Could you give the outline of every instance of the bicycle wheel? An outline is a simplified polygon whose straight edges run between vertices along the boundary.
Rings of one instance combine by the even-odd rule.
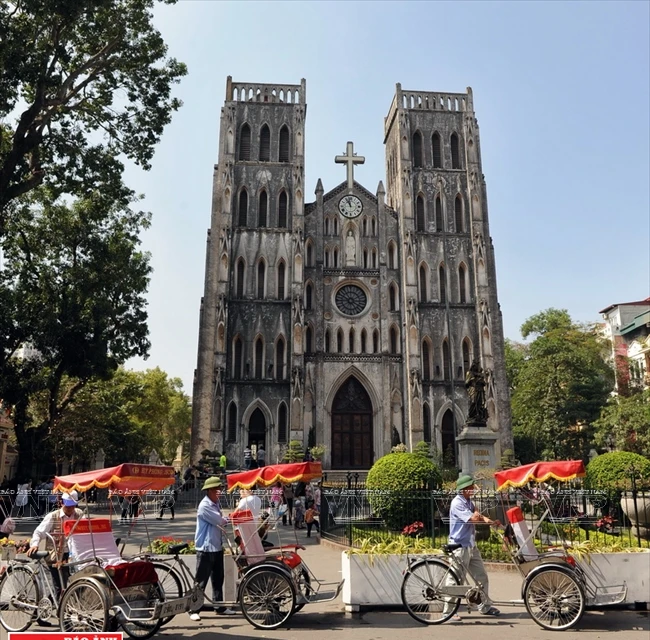
[[[426,559],[412,565],[406,573],[402,583],[401,592],[402,601],[409,614],[418,622],[429,625],[442,623],[450,619],[458,610],[460,603],[460,597],[444,595],[444,586],[451,586],[460,585],[460,580],[451,567],[441,560],[435,559]]]
[[[153,564],[159,579],[159,584],[162,590],[164,599],[168,600],[182,597],[185,593],[182,579],[179,573],[170,565],[163,562],[153,561]],[[161,619],[161,626],[166,624],[172,620],[174,616],[171,616]]]
[[[296,600],[294,586],[285,573],[278,569],[264,567],[247,572],[241,584],[239,599],[243,614],[250,624],[259,629],[275,629],[288,620],[294,612]]]
[[[7,571],[0,582],[0,623],[7,631],[20,632],[25,631],[37,617],[40,592],[38,584],[32,571],[26,567],[17,565],[8,567]]]
[[[59,608],[59,620],[61,632],[102,632],[108,630],[109,614],[109,607],[107,597],[106,588],[94,582],[82,579],[74,582],[64,591]]]
[[[137,638],[141,640],[145,640],[153,636],[159,630],[162,625],[162,619],[151,621],[133,619],[129,620],[119,619],[120,625],[127,635],[133,638]],[[164,594],[162,589],[159,584],[150,584],[149,597],[146,602],[141,602],[129,603],[135,607],[141,606],[147,610],[152,610],[158,600],[164,600]],[[148,611],[142,611],[143,618],[148,615]],[[132,611],[131,615],[136,616],[139,611]]]
[[[585,610],[585,595],[582,587],[572,570],[562,567],[550,567],[539,570],[526,583],[524,587],[524,603],[529,614],[538,625],[549,630],[563,630],[570,629],[578,623]]]
[[[297,585],[297,591],[308,601],[313,591],[311,584],[311,579],[309,573],[306,568],[303,567],[301,573],[300,579]],[[305,606],[306,602],[304,602],[295,604],[294,613],[295,613],[301,610]]]

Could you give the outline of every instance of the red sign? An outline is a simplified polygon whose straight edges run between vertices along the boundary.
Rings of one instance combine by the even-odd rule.
[[[9,632],[9,640],[123,640],[123,632],[40,632]]]

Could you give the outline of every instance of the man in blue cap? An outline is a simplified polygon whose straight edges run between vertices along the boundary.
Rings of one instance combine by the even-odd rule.
[[[461,546],[452,552],[465,570],[469,570],[474,578],[481,584],[486,597],[485,601],[478,605],[479,612],[485,615],[498,616],[501,611],[493,606],[488,594],[489,581],[479,549],[476,545],[475,528],[475,523],[483,523],[492,526],[500,526],[500,522],[483,515],[477,510],[470,497],[475,493],[476,486],[472,476],[466,474],[459,477],[456,484],[458,495],[452,500],[450,510],[450,523],[449,544],[457,544]],[[460,617],[456,615],[451,620],[460,621]],[[462,580],[464,576],[459,576]]]

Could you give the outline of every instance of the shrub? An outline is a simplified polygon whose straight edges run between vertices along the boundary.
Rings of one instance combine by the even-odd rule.
[[[184,540],[175,538],[170,536],[162,536],[164,537],[157,538],[152,541],[149,550],[150,553],[165,555],[169,554],[169,547],[186,542]],[[181,551],[181,554],[195,554],[196,552],[194,540],[187,540],[189,546],[185,549]]]
[[[312,456],[315,461],[321,461],[324,455],[325,451],[325,445],[315,445],[310,448],[310,452]]]
[[[417,454],[429,459],[433,458],[429,443],[425,441],[419,441],[414,448],[413,453]]]
[[[414,521],[421,521],[427,526],[431,525],[433,515],[431,501],[423,494],[417,494],[417,490],[433,489],[439,486],[442,479],[438,468],[427,458],[419,454],[398,452],[389,454],[376,461],[367,476],[366,487],[373,492],[370,496],[370,502],[376,514],[384,520],[388,529],[401,530]]]
[[[297,440],[291,440],[288,445],[288,447],[284,454],[283,461],[289,463],[293,463],[303,461],[304,453],[301,442]]]
[[[608,489],[615,488],[628,490],[632,488],[632,471],[636,479],[636,489],[650,489],[650,460],[641,455],[632,452],[616,451],[601,455],[593,459],[586,467],[587,474],[586,485],[593,489]]]

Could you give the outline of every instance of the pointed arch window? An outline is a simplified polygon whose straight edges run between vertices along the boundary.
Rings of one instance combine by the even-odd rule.
[[[279,407],[278,414],[278,443],[286,443],[287,439],[287,409],[285,404],[281,403]]]
[[[451,136],[451,145],[452,165],[452,169],[461,169],[460,158],[459,139],[457,134],[453,133]]]
[[[333,251],[333,256],[332,265],[334,268],[338,268],[339,258],[339,251],[337,247],[335,247]]]
[[[413,167],[415,168],[423,166],[422,150],[422,137],[420,132],[415,132],[413,136]]]
[[[240,299],[244,297],[244,289],[245,269],[245,265],[244,261],[241,257],[237,262],[236,277],[236,283],[235,287],[236,291],[236,297]]]
[[[262,379],[264,372],[264,343],[262,338],[258,337],[255,342],[255,352],[254,377],[257,379]]]
[[[325,268],[329,268],[330,264],[330,252],[329,248],[325,248],[324,257],[324,266]]]
[[[470,367],[470,346],[469,342],[467,338],[463,339],[462,348],[463,370],[464,374],[465,374],[469,371]]]
[[[338,222],[338,218],[335,217],[332,222],[332,231],[333,235],[338,235],[339,231]]]
[[[466,286],[466,269],[463,263],[459,267],[459,300],[462,304],[467,302]]]
[[[422,343],[422,376],[423,380],[427,381],[431,379],[431,366],[430,357],[431,359],[430,349],[428,341],[424,340]]]
[[[290,150],[290,139],[288,126],[284,125],[280,130],[279,143],[279,162],[289,162]]]
[[[365,218],[364,216],[362,225],[363,229],[363,235],[366,236],[368,235],[368,221],[366,217]]]
[[[283,228],[287,228],[288,204],[288,200],[286,192],[283,190],[280,194],[278,204],[278,227]]]
[[[313,298],[313,288],[311,283],[308,283],[306,287],[305,296],[305,310],[312,310]]]
[[[271,140],[270,131],[269,127],[266,124],[262,126],[260,133],[260,139],[259,160],[263,162],[270,161],[270,144]]]
[[[361,333],[361,353],[366,353],[367,351],[367,333],[366,329],[363,329]]]
[[[374,247],[371,252],[372,264],[372,268],[375,269],[377,268],[377,251]]]
[[[226,438],[228,442],[235,442],[237,435],[237,407],[235,403],[231,402],[228,409],[227,436]]]
[[[283,337],[278,339],[276,346],[275,361],[275,371],[277,380],[281,380],[285,379],[285,342]]]
[[[258,264],[257,277],[257,299],[264,299],[265,295],[265,285],[266,267],[264,261],[260,260]]]
[[[268,210],[268,195],[266,190],[262,190],[259,196],[258,211],[258,227],[263,228],[267,226]]]
[[[397,261],[396,258],[396,245],[391,241],[388,248],[388,268],[392,269],[396,268]]]
[[[313,328],[309,325],[306,330],[306,338],[305,340],[306,344],[305,349],[306,353],[311,353],[314,351],[313,346]]]
[[[313,246],[311,242],[310,241],[307,245],[306,258],[306,266],[308,267],[312,267],[314,266],[314,262],[313,255],[314,250]]]
[[[368,251],[365,247],[363,251],[363,264],[364,268],[368,268]]]
[[[434,168],[442,168],[442,149],[441,138],[438,132],[433,134],[432,141],[433,160],[433,164]]]
[[[325,335],[325,353],[329,353],[331,349],[331,340],[330,331],[331,330],[327,329]]]
[[[428,302],[427,289],[427,271],[425,265],[421,265],[419,272],[419,292],[420,302]]]
[[[376,328],[373,332],[373,353],[378,353],[379,351],[379,333],[377,329]]]
[[[371,220],[372,235],[375,236],[376,234],[376,218],[373,216]]]
[[[243,345],[243,341],[240,337],[236,337],[234,341],[233,354],[233,362],[232,364],[233,378],[238,380],[243,378],[242,377]]]
[[[285,278],[286,267],[285,262],[281,260],[277,268],[277,295],[279,300],[285,300]]]
[[[248,194],[246,189],[242,189],[239,195],[238,218],[238,227],[247,227],[248,202]]]
[[[445,339],[442,344],[443,358],[443,370],[444,380],[450,381],[452,376],[451,365],[451,361],[449,345],[448,341]]]
[[[324,220],[324,235],[329,235],[329,219],[327,216]]]
[[[397,311],[397,290],[395,285],[391,284],[389,287],[389,311]]]
[[[241,129],[240,132],[239,160],[244,161],[249,161],[251,157],[251,130],[248,124],[244,124]]]
[[[396,327],[392,326],[389,331],[390,347],[390,354],[398,354],[398,332]]]
[[[436,232],[442,232],[444,228],[443,224],[443,218],[442,201],[440,195],[438,194],[435,201],[435,210]]]
[[[339,328],[337,332],[337,352],[342,353],[343,351],[343,340],[344,338],[342,329]]]
[[[458,234],[464,232],[463,215],[463,206],[462,195],[458,194],[455,199],[455,229]]]
[[[348,347],[349,353],[355,353],[355,332],[354,328],[351,328],[349,332],[349,342]]]
[[[446,283],[445,268],[441,265],[439,268],[439,287],[440,303],[444,304],[447,302],[446,287]]]
[[[432,438],[431,425],[431,418],[430,411],[428,403],[424,403],[423,408],[423,438],[425,442],[430,443]]]
[[[424,199],[422,195],[418,195],[416,202],[416,231],[425,231],[425,212]]]

